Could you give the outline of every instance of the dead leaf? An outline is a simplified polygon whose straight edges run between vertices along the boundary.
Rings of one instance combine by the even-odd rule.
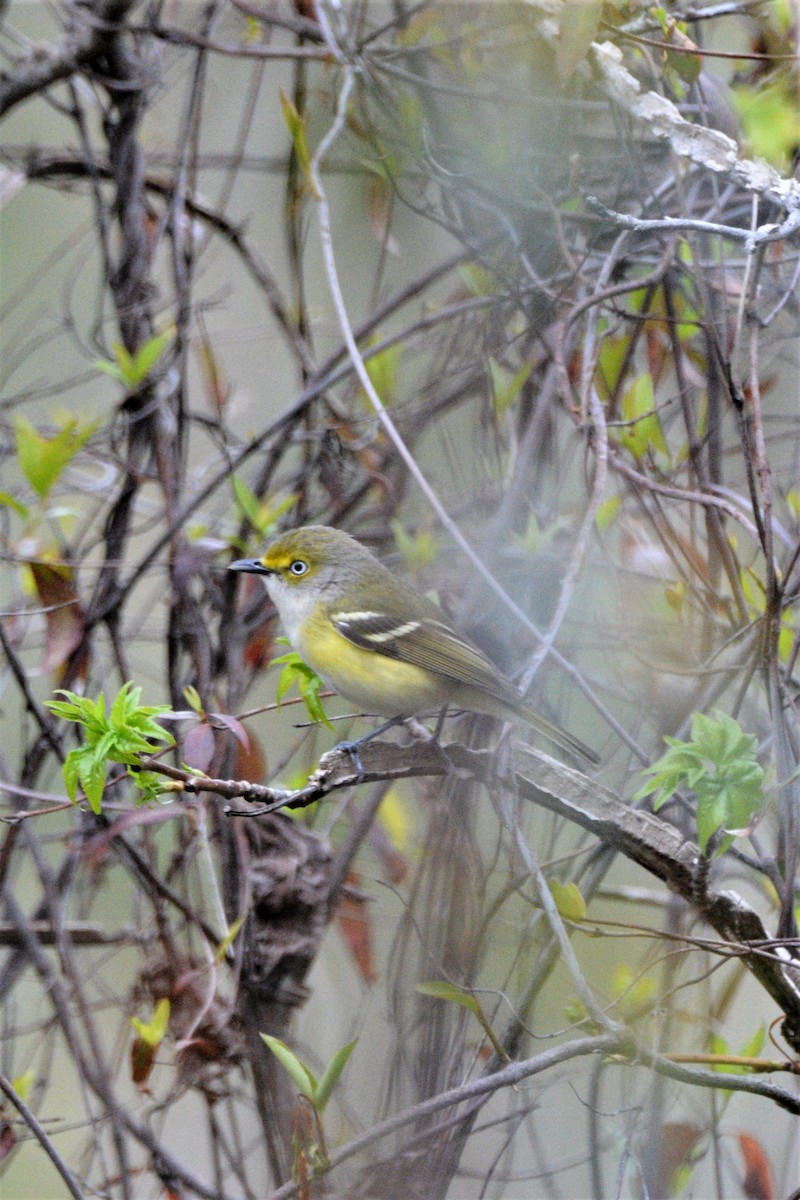
[[[183,742],[183,758],[190,769],[206,772],[214,757],[215,747],[215,739],[213,730],[207,721],[201,721],[188,731]]]
[[[249,732],[246,745],[241,742],[236,743],[235,778],[255,783],[260,783],[265,779],[267,772],[266,757],[257,736]]]
[[[775,1191],[770,1167],[762,1144],[754,1137],[745,1133],[739,1133],[739,1142],[745,1166],[745,1173],[741,1188],[747,1200],[775,1200]]]
[[[336,912],[336,921],[361,977],[368,984],[374,982],[376,975],[374,964],[372,926],[366,898],[357,890],[360,882],[357,873],[349,872],[347,879],[347,883]]]
[[[17,1138],[13,1128],[9,1121],[5,1117],[4,1110],[0,1107],[0,1163],[11,1153],[17,1143]]]
[[[399,256],[400,251],[398,242],[391,232],[391,223],[394,194],[387,181],[381,176],[375,176],[369,183],[369,214],[370,226],[377,241],[390,253],[394,256]]]
[[[52,564],[40,561],[29,561],[28,566],[33,579],[39,601],[44,611],[46,630],[45,652],[39,670],[44,674],[61,668],[85,639],[85,613],[75,588],[72,568],[66,564]]]

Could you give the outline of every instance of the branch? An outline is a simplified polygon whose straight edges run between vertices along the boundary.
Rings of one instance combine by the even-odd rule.
[[[60,1155],[43,1127],[33,1112],[18,1094],[11,1083],[4,1075],[0,1074],[0,1090],[14,1107],[48,1156],[62,1179],[70,1195],[77,1200],[82,1200],[85,1194],[74,1175]]]
[[[800,1115],[800,1100],[786,1089],[744,1076],[692,1069],[671,1062],[663,1057],[640,1050],[628,1035],[604,1035],[583,1038],[550,1049],[530,1058],[511,1063],[497,1071],[467,1082],[396,1113],[339,1148],[331,1155],[327,1170],[332,1171],[343,1162],[399,1129],[441,1111],[461,1105],[474,1105],[505,1087],[517,1088],[520,1083],[559,1064],[576,1058],[599,1055],[634,1064],[639,1063],[681,1081],[704,1087],[741,1090],[768,1097],[788,1112]],[[300,1193],[300,1183],[288,1182],[270,1194],[267,1200],[287,1200]]]
[[[652,813],[629,806],[597,782],[530,747],[513,742],[512,758],[514,778],[505,781],[518,795],[583,828],[661,880],[717,931],[726,943],[726,953],[737,954],[785,1014],[781,1034],[796,1053],[800,1054],[800,974],[789,958],[787,947],[769,936],[758,913],[734,892],[707,889],[708,859],[671,824]],[[266,807],[250,810],[225,809],[229,815],[260,816],[280,808],[302,808],[336,790],[363,783],[462,773],[487,785],[497,784],[496,757],[489,751],[471,751],[458,744],[439,745],[433,741],[406,747],[374,740],[361,747],[362,777],[357,771],[348,752],[335,749],[325,754],[304,788],[291,792],[242,781],[213,780],[188,774],[153,760],[142,761],[141,768],[162,773],[183,784],[180,789],[190,793],[209,792],[229,798],[237,796],[253,803],[266,802]]]
[[[68,77],[95,58],[108,35],[109,28],[119,23],[138,0],[96,0],[92,12],[88,5],[70,4],[66,32],[50,53],[37,53],[24,63],[17,65],[13,75],[4,73],[0,81],[0,116],[25,99]]]
[[[789,212],[790,216],[783,226],[766,225],[746,235],[753,243],[774,240],[795,230],[800,222],[800,181],[785,177],[763,161],[753,161],[739,156],[738,146],[733,139],[719,130],[693,124],[684,118],[675,103],[653,91],[644,91],[635,76],[624,67],[621,50],[611,42],[594,43],[592,50],[592,60],[603,84],[606,95],[646,129],[651,137],[668,143],[676,154],[714,172],[725,175],[740,188],[750,193],[764,196]]]

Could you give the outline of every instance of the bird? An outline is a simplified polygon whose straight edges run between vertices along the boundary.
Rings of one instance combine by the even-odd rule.
[[[560,749],[594,766],[600,762],[597,754],[576,737],[537,713],[485,654],[449,623],[439,606],[410,583],[395,575],[366,547],[343,530],[323,525],[306,525],[280,534],[269,544],[262,557],[233,561],[230,571],[261,575],[293,649],[324,681],[363,712],[389,718],[384,725],[355,742],[343,742],[336,748],[353,750],[387,728],[410,717],[453,707],[532,727]]]

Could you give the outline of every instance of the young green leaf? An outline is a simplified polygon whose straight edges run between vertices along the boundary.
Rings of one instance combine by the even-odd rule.
[[[367,374],[375,390],[383,401],[388,404],[397,396],[398,369],[403,349],[402,344],[398,342],[374,354],[365,356],[364,362]]]
[[[455,1003],[471,1012],[477,1016],[482,1012],[477,1000],[472,994],[445,981],[432,981],[416,985],[415,990],[419,993],[433,998],[440,999]]]
[[[745,733],[734,719],[718,710],[710,716],[698,713],[693,715],[690,742],[681,742],[672,738],[665,738],[669,748],[664,755],[644,773],[653,777],[636,795],[636,801],[655,792],[653,807],[655,812],[680,789],[692,790],[695,794],[698,839],[701,850],[705,854],[710,839],[721,830],[726,834],[715,849],[715,854],[723,853],[737,834],[746,833],[754,817],[764,805],[764,772],[757,760],[757,738]]]
[[[317,198],[310,171],[311,157],[308,146],[306,124],[295,105],[282,88],[279,93],[283,118],[291,137],[298,163],[300,167],[306,182]]]
[[[415,574],[434,561],[438,552],[438,541],[430,531],[422,530],[415,534],[409,533],[396,518],[392,518],[390,524],[398,549],[403,555],[407,568]]]
[[[121,343],[114,343],[111,348],[115,361],[97,360],[94,364],[95,368],[111,376],[127,389],[134,390],[144,383],[162,357],[171,339],[171,334],[166,333],[154,335],[142,344],[133,356]]]
[[[526,362],[515,372],[508,371],[490,355],[488,362],[489,372],[495,409],[498,415],[502,416],[518,397],[533,368],[533,361]]]
[[[127,681],[114,699],[110,713],[106,715],[105,697],[101,692],[96,701],[59,688],[59,692],[68,699],[45,702],[54,715],[82,726],[84,730],[84,743],[68,753],[62,771],[67,793],[72,802],[76,803],[78,784],[82,787],[93,812],[100,814],[109,761],[135,766],[141,754],[150,754],[157,746],[174,745],[174,739],[155,719],[169,710],[169,706],[139,706],[140,689]]]
[[[158,1046],[165,1036],[168,1028],[171,1009],[170,1000],[164,996],[157,1003],[150,1022],[145,1022],[134,1016],[130,1018],[131,1024],[139,1037],[146,1045],[153,1047]]]
[[[321,1114],[326,1106],[331,1094],[343,1071],[357,1043],[357,1038],[334,1053],[326,1066],[315,1090],[314,1103],[317,1112]]]
[[[595,516],[595,524],[597,529],[601,531],[611,525],[616,517],[621,506],[622,500],[621,496],[617,494],[610,497],[601,503]]]
[[[312,1073],[284,1042],[274,1037],[261,1033],[261,1038],[276,1057],[287,1072],[300,1093],[305,1096],[313,1105],[317,1088],[317,1081]]]
[[[566,884],[554,879],[550,881],[548,885],[560,915],[566,920],[577,922],[585,920],[587,912],[586,902],[578,886],[573,881]]]
[[[283,665],[284,669],[279,677],[276,693],[276,698],[279,705],[292,686],[296,686],[310,716],[314,722],[323,724],[332,730],[333,726],[329,720],[318,694],[325,686],[323,681],[294,651],[271,660],[270,665]]]
[[[658,414],[655,410],[655,400],[652,379],[648,372],[644,372],[635,379],[633,383],[624,393],[622,399],[622,414],[627,424],[622,428],[615,430],[615,435],[623,446],[637,459],[641,459],[646,453],[656,451],[666,455],[668,450]]]
[[[35,492],[42,498],[46,497],[64,470],[87,441],[97,426],[93,423],[82,428],[75,419],[69,419],[53,437],[42,436],[22,415],[15,418],[15,429],[17,457],[22,473]]]
[[[498,1039],[492,1028],[477,999],[473,994],[444,981],[434,981],[416,985],[415,990],[421,994],[434,998],[452,1002],[464,1008],[475,1016],[496,1055],[503,1061],[509,1061],[507,1052]]]

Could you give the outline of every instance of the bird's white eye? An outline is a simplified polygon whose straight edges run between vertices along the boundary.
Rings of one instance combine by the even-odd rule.
[[[289,564],[289,572],[293,575],[297,577],[304,575],[308,569],[308,565],[304,560],[296,559]]]

